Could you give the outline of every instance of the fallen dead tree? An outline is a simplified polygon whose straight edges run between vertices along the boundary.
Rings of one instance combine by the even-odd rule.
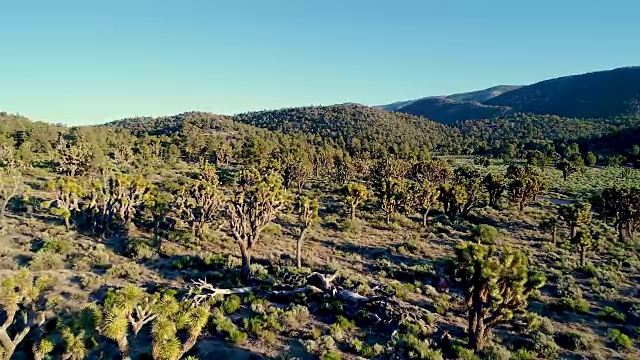
[[[207,301],[216,297],[234,294],[244,294],[253,293],[280,298],[287,297],[302,293],[309,294],[318,294],[327,299],[332,299],[342,301],[346,307],[355,308],[374,302],[382,301],[393,297],[394,293],[387,293],[385,292],[375,296],[363,296],[354,291],[334,285],[334,282],[340,273],[327,275],[315,272],[308,275],[305,280],[306,284],[296,287],[287,284],[279,285],[268,284],[270,289],[266,291],[264,284],[253,286],[225,289],[217,288],[203,279],[192,281],[187,296],[191,298],[196,306],[200,305],[203,301]],[[282,287],[287,289],[273,290],[274,286],[275,288]],[[374,292],[379,288],[373,288]]]

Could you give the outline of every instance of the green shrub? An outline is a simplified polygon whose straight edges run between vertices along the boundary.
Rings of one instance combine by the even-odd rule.
[[[526,349],[522,348],[519,349],[512,353],[512,355],[511,359],[514,360],[535,360],[536,358],[535,354],[532,353]]]
[[[342,231],[347,233],[356,234],[361,232],[363,228],[362,220],[356,219],[352,220],[350,219],[346,219],[340,223],[339,227]]]
[[[297,329],[306,326],[310,319],[310,312],[306,306],[299,305],[295,305],[288,310],[284,312],[282,317],[284,324],[293,329]]]
[[[135,239],[128,242],[126,248],[126,255],[132,259],[137,260],[144,260],[154,258],[156,255],[155,249],[149,245],[147,241],[142,239]]]
[[[128,280],[132,281],[138,278],[142,272],[142,268],[137,264],[132,262],[123,263],[114,265],[108,269],[106,273],[108,277],[115,278],[119,278]]]
[[[577,283],[574,278],[570,275],[564,275],[558,279],[557,287],[557,291],[559,296],[565,298],[569,298],[574,300],[581,299],[583,296],[582,291]]]
[[[441,293],[434,299],[433,303],[435,310],[436,313],[443,316],[447,314],[448,310],[449,310],[451,297],[449,294],[445,293]]]
[[[632,347],[633,346],[633,342],[630,338],[630,337],[625,334],[621,333],[620,330],[616,329],[612,329],[610,332],[610,336],[616,347],[620,349],[628,349]]]
[[[537,352],[542,358],[549,359],[557,359],[560,349],[560,348],[555,342],[553,336],[545,334],[541,332],[537,332],[533,337],[533,350]]]
[[[371,358],[379,355],[384,352],[384,347],[379,344],[375,344],[372,346],[369,345],[357,338],[354,338],[351,342],[351,346],[356,353],[361,356],[367,358]]]
[[[104,284],[104,281],[101,276],[93,274],[84,274],[80,276],[80,281],[83,289],[89,291],[94,291]]]
[[[193,256],[182,256],[172,262],[172,268],[176,270],[196,269],[200,267],[201,263],[201,259],[197,257]]]
[[[456,345],[457,346],[453,346],[453,349],[456,354],[458,360],[480,360],[480,358],[473,350],[466,348],[462,346]]]
[[[616,323],[625,324],[626,322],[626,318],[625,314],[622,313],[609,306],[608,306],[604,308],[604,311],[599,313],[599,317],[608,321],[614,322]]]
[[[512,359],[512,355],[510,351],[505,347],[501,345],[497,344],[492,344],[487,351],[486,358],[486,360],[508,360]]]
[[[241,306],[241,300],[237,295],[233,294],[225,298],[225,299],[221,305],[221,309],[223,310],[224,314],[228,315],[236,312]]]
[[[87,272],[91,270],[91,266],[84,260],[79,259],[75,259],[72,264],[72,267],[75,271],[80,272]]]
[[[594,264],[590,263],[577,269],[582,273],[589,276],[596,276],[598,273],[597,269]]]
[[[575,332],[568,333],[563,333],[558,335],[556,339],[560,346],[567,349],[572,350],[590,351],[594,349],[597,339],[593,335]]]
[[[588,312],[590,308],[588,301],[585,299],[580,299],[575,302],[575,306],[574,310],[578,313],[588,313]]]
[[[65,264],[63,256],[57,253],[46,251],[41,250],[36,253],[32,259],[29,264],[29,268],[34,271],[53,270],[59,270],[65,268]]]
[[[251,273],[256,277],[260,279],[266,279],[269,275],[267,270],[263,265],[259,264],[252,264],[250,267]]]
[[[228,333],[228,339],[234,344],[238,345],[244,343],[248,337],[247,334],[237,329],[235,329]]]
[[[394,342],[397,349],[398,348],[411,359],[434,360],[443,360],[442,352],[436,349],[432,349],[429,342],[420,340],[413,334],[400,335]]]
[[[46,251],[62,255],[63,256],[67,256],[71,252],[72,248],[72,244],[68,239],[55,237],[57,238],[53,238],[45,240],[44,244],[40,251]]]
[[[471,235],[472,241],[481,244],[491,245],[495,243],[500,240],[501,236],[497,229],[491,225],[481,224],[474,228]]]
[[[334,350],[330,350],[332,351],[328,351],[322,355],[320,359],[323,360],[341,360],[342,358],[340,353]]]

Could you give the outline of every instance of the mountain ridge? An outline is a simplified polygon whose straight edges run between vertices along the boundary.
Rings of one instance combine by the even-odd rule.
[[[429,118],[435,121],[451,124],[460,121],[473,120],[518,113],[529,113],[541,115],[556,115],[565,117],[588,118],[609,118],[619,116],[640,116],[640,66],[631,66],[608,70],[598,71],[549,79],[521,87],[513,86],[505,88],[503,92],[483,99],[473,97],[474,93],[486,94],[496,87],[474,92],[457,94],[441,97],[428,97],[380,106],[389,111],[396,111]]]

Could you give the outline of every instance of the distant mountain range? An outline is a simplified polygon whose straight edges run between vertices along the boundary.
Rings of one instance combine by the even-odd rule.
[[[617,69],[564,77],[548,80],[525,86],[502,85],[483,90],[445,96],[433,96],[414,100],[402,101],[377,107],[385,110],[405,113],[425,117],[438,122],[449,124],[465,120],[484,119],[518,113],[544,114],[578,118],[609,118],[619,116],[640,116],[640,67],[626,67]]]
[[[428,100],[449,100],[453,102],[483,102],[506,92],[520,88],[522,86],[510,85],[499,85],[483,90],[449,95],[431,96],[413,100],[401,101],[386,105],[378,106],[377,107],[388,111],[409,112],[407,111],[402,111],[402,109],[420,102]]]

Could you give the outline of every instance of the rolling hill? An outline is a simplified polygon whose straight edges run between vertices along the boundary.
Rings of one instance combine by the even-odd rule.
[[[544,81],[517,89],[485,101],[486,105],[511,107],[514,111],[541,114],[551,114],[567,117],[590,118],[605,118],[628,115],[640,115],[640,67],[629,67],[564,77]]]
[[[399,112],[428,118],[444,124],[454,124],[460,120],[466,120],[492,118],[508,114],[512,112],[510,107],[484,105],[479,102],[468,102],[453,100],[446,98],[428,98],[414,101],[397,110]]]
[[[376,107],[389,111],[397,111],[431,118],[425,114],[417,112],[411,112],[413,111],[417,111],[416,108],[410,108],[413,104],[428,100],[432,100],[436,99],[443,100],[449,100],[455,102],[482,102],[510,91],[520,88],[522,86],[510,85],[499,85],[486,89],[477,91],[438,96],[430,96],[413,100],[401,101],[386,105],[378,106]]]
[[[527,113],[543,115],[555,115],[574,118],[610,118],[620,116],[640,116],[640,67],[626,67],[617,69],[556,78],[521,87],[513,86],[501,86],[475,92],[439,97],[432,97],[395,103],[381,107],[386,110],[406,113],[418,116],[423,116],[438,122],[450,124],[458,121],[473,120],[518,113]]]

